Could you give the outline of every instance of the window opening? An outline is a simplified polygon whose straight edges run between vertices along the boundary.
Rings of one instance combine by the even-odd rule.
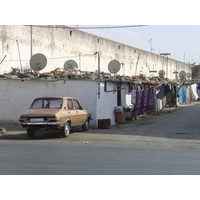
[[[122,106],[121,95],[121,85],[118,85],[117,88],[117,106]]]
[[[74,102],[75,109],[81,109],[81,107],[77,101],[75,99]]]
[[[73,110],[74,108],[73,109],[73,104],[72,100],[67,100],[67,106],[69,110]]]

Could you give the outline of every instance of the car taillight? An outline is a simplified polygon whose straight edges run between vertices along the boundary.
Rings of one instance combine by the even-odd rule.
[[[59,119],[55,118],[52,118],[47,121],[49,122],[59,122]]]
[[[24,119],[19,119],[20,124],[21,123],[25,123],[27,121]]]

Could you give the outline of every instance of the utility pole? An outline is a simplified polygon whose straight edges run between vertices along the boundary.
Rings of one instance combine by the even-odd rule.
[[[32,25],[30,25],[30,59],[32,56]]]

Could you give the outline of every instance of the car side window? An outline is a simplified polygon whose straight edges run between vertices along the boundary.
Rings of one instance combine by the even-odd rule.
[[[82,109],[80,105],[77,100],[74,100],[74,105],[76,110],[77,109],[81,110]]]
[[[40,98],[39,100],[34,100],[33,104],[31,106],[32,109],[36,109],[44,107],[43,106],[43,102]]]
[[[73,110],[74,108],[73,107],[73,103],[71,99],[68,99],[67,102],[67,106],[69,110]]]

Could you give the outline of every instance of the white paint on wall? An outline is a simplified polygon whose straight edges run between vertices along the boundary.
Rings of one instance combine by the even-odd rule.
[[[75,60],[78,64],[78,68],[83,71],[95,71],[98,67],[98,61],[96,53],[97,51],[101,52],[100,63],[101,71],[108,72],[108,64],[111,60],[116,59],[124,65],[117,74],[129,76],[138,75],[142,73],[148,76],[152,75],[151,71],[157,71],[154,76],[158,75],[159,70],[164,70],[170,79],[175,79],[175,74],[172,72],[181,72],[179,71],[191,72],[190,65],[179,61],[146,51],[97,36],[78,30],[67,27],[59,28],[56,25],[53,29],[52,26],[41,26],[38,27],[32,26],[32,54],[41,53],[47,57],[47,67],[40,72],[48,72],[59,68],[63,69],[64,63],[68,60]],[[12,67],[19,68],[22,63],[22,69],[29,68],[29,64],[31,48],[30,33],[30,26],[4,25],[0,25],[0,60],[2,60],[6,54],[6,58],[0,67],[0,74],[6,72],[10,72]],[[18,40],[19,47],[19,51],[18,50],[16,40]],[[19,57],[19,52],[21,56],[21,63]]]
[[[54,82],[46,81],[38,81],[26,80],[22,82],[21,80],[0,80],[1,93],[0,98],[0,122],[17,122],[19,115],[27,109],[28,109],[34,99],[35,98],[45,96],[69,96],[77,98],[84,109],[88,110],[91,114],[93,119],[90,126],[97,127],[98,123],[98,119],[104,119],[108,118],[111,119],[111,125],[115,125],[115,116],[114,109],[117,104],[117,91],[109,92],[104,92],[104,82],[101,82],[100,89],[100,99],[97,94],[98,89],[98,85],[96,81],[76,80],[58,81]],[[126,90],[122,90],[122,106],[126,107]],[[108,83],[108,88],[109,90],[114,88],[113,83]]]

